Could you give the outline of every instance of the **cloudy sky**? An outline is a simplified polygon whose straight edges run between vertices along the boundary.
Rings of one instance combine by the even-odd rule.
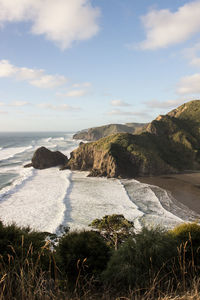
[[[170,0],[56,0],[0,0],[0,131],[76,131],[84,128],[111,123],[140,122],[146,122],[151,120],[159,114],[163,114],[188,100],[200,98],[200,1]]]

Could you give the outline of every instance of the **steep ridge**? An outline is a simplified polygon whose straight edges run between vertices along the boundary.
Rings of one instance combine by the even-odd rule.
[[[129,133],[134,134],[132,133],[137,133],[137,131],[142,129],[145,124],[143,123],[129,123],[125,124],[111,124],[98,127],[96,127],[81,131],[77,133],[72,137],[75,139],[79,139],[87,141],[95,141],[100,139],[101,138],[108,136],[112,134],[119,133]]]
[[[71,153],[71,157],[65,168],[77,170],[89,170],[91,176],[126,177],[131,177],[149,175],[156,175],[174,173],[186,170],[200,170],[200,100],[195,100],[182,105],[164,116],[160,116],[144,127],[143,132],[136,135],[125,133],[115,134],[91,143],[81,144],[78,149]]]

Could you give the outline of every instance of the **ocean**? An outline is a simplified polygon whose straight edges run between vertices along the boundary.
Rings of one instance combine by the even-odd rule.
[[[66,170],[60,172],[58,167],[41,170],[37,170],[33,168],[23,168],[24,165],[30,162],[34,152],[39,146],[44,146],[53,151],[58,150],[69,157],[71,151],[78,147],[80,141],[72,140],[73,133],[67,132],[58,132],[34,133],[0,133],[0,218],[5,224],[9,224],[13,222],[20,226],[28,226],[35,230],[46,231],[54,233],[60,233],[62,226],[69,226],[71,230],[76,230],[89,229],[89,225],[93,219],[102,217],[109,214],[122,214],[128,219],[134,222],[136,230],[140,230],[141,226],[158,226],[170,228],[184,221],[190,221],[196,218],[196,215],[186,207],[181,204],[176,202],[170,194],[164,190],[147,184],[141,183],[134,179],[126,180],[87,177],[88,172],[82,172]]]

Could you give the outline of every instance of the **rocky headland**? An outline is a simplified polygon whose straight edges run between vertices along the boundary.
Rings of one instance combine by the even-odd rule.
[[[64,167],[74,170],[79,170],[90,171],[91,176],[124,177],[122,178],[141,176],[154,175],[169,174],[181,172],[185,170],[200,170],[200,100],[195,100],[184,104],[166,115],[160,116],[148,124],[144,126],[139,134],[122,133],[114,134],[91,143],[83,143],[75,150],[71,154],[70,159]]]
[[[141,130],[146,124],[142,123],[129,123],[125,124],[111,124],[98,127],[91,128],[84,130],[81,131],[77,133],[73,136],[74,139],[78,139],[88,141],[95,141],[107,136],[118,133],[128,133],[135,134],[140,132]]]

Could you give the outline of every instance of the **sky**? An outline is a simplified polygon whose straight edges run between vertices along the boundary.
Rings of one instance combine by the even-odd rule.
[[[178,0],[158,1],[146,0],[0,0],[0,131],[76,131],[87,128],[112,123],[149,122],[161,114],[165,114],[185,102],[200,98],[200,0],[192,1]]]

